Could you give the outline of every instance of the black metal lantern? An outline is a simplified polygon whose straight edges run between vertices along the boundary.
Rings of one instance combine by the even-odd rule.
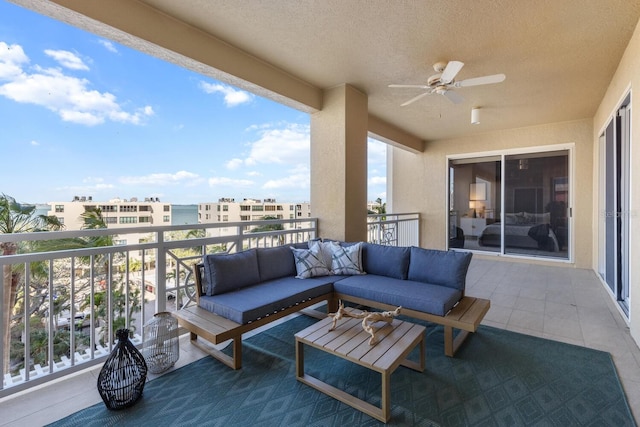
[[[122,409],[133,405],[142,396],[147,374],[147,366],[143,356],[139,351],[129,340],[129,329],[119,329],[116,333],[118,342],[110,355],[105,362],[99,374],[97,385],[99,393],[108,409]]]

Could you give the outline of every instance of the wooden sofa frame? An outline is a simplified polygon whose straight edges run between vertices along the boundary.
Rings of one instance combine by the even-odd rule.
[[[242,364],[242,334],[248,332],[289,315],[301,311],[313,317],[322,318],[327,315],[314,310],[304,310],[322,301],[327,301],[327,312],[331,313],[337,310],[339,300],[348,301],[368,307],[372,307],[384,310],[395,310],[395,306],[333,292],[310,299],[246,324],[240,324],[199,307],[199,298],[203,295],[202,278],[203,264],[196,264],[194,268],[196,287],[196,304],[171,313],[178,321],[179,325],[189,331],[191,343],[200,349],[233,369],[240,369]],[[490,300],[465,296],[444,317],[423,312],[402,308],[402,315],[438,324],[444,326],[444,349],[447,356],[452,357],[471,331],[475,332],[490,307]],[[198,340],[198,336],[214,345],[218,345],[233,339],[231,356]],[[454,329],[459,329],[459,333],[454,338]]]

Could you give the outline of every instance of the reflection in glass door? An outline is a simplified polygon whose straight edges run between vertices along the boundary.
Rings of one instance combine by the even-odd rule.
[[[570,239],[569,200],[569,150],[559,150],[546,152],[524,153],[450,160],[450,198],[449,247],[518,255],[568,259]]]
[[[569,196],[568,175],[569,177],[568,150],[563,151],[512,155],[505,156],[505,184],[504,203],[505,253],[567,258],[569,227],[568,208]]]

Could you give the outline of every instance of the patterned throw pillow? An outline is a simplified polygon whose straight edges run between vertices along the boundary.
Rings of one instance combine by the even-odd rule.
[[[320,259],[328,270],[331,270],[332,260],[332,255],[331,246],[338,245],[338,242],[333,241],[329,241],[311,240],[308,244],[309,249],[319,253]]]
[[[294,277],[301,279],[320,276],[326,276],[332,274],[331,270],[326,266],[319,251],[320,250],[306,249],[297,249],[293,247],[290,247],[293,253],[295,262],[297,275]]]
[[[335,275],[357,275],[366,274],[363,269],[361,250],[362,246],[361,242],[350,246],[344,247],[336,243],[329,245],[332,255],[331,269]]]

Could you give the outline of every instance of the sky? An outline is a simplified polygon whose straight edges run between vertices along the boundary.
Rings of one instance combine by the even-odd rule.
[[[94,201],[154,197],[171,204],[192,204],[216,201],[220,198],[274,198],[282,202],[302,202],[310,200],[310,116],[306,114],[124,46],[4,1],[0,0],[0,194],[8,195],[23,203],[43,203],[72,200],[76,196],[92,196]],[[368,200],[386,199],[386,145],[369,139],[368,148]]]

